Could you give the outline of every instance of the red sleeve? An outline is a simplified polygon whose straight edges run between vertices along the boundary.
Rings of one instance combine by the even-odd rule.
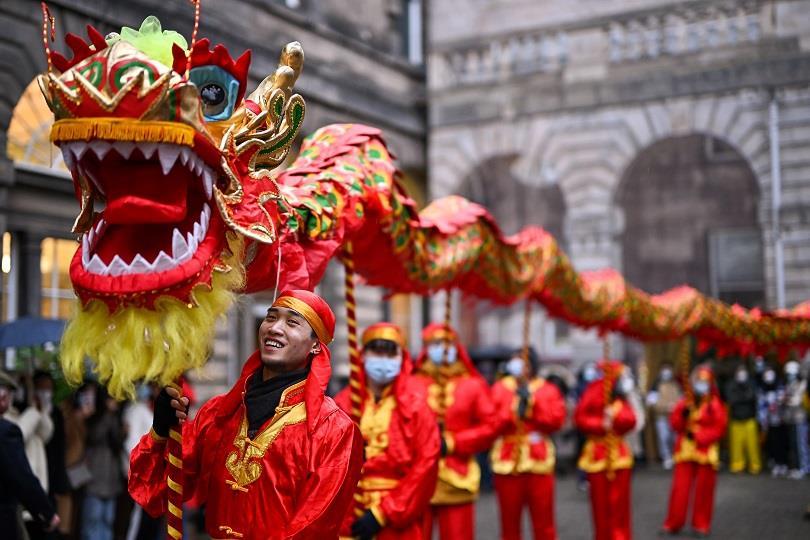
[[[623,435],[632,430],[636,424],[636,416],[633,408],[626,399],[619,399],[620,407],[618,412],[613,420],[613,431],[619,435]]]
[[[565,403],[562,394],[556,386],[550,383],[546,382],[536,391],[533,397],[533,404],[529,421],[533,427],[546,434],[550,434],[559,430],[565,421],[566,413]]]
[[[491,392],[494,411],[499,418],[499,435],[506,431],[516,423],[514,407],[514,392],[504,385],[500,380],[493,385]]]
[[[414,412],[411,421],[413,438],[411,442],[414,460],[407,474],[400,480],[398,485],[381,502],[381,509],[385,523],[398,528],[415,521],[426,511],[436,486],[440,445],[439,431],[436,427],[436,419],[432,411],[426,405]]]
[[[474,393],[473,409],[472,413],[473,417],[472,427],[451,433],[452,439],[452,455],[472,455],[488,449],[492,444],[500,431],[504,421],[502,417],[496,413],[489,389],[483,380],[476,377],[471,379],[476,383],[467,385],[466,390]]]
[[[574,417],[575,423],[578,429],[587,435],[596,436],[604,436],[606,433],[603,426],[604,413],[603,402],[603,390],[601,380],[590,384],[582,395],[576,407]]]
[[[131,453],[128,486],[129,491],[134,500],[139,504],[154,518],[166,513],[167,503],[167,449],[166,440],[156,440],[150,432],[143,436]],[[183,465],[184,479],[183,490],[184,500],[190,500],[194,495],[201,505],[206,502],[208,490],[202,489],[199,493],[195,493],[199,476],[201,455],[201,446],[197,442],[205,439],[205,433],[213,418],[212,408],[218,400],[214,398],[204,405],[193,420],[184,423],[182,427]]]
[[[355,488],[360,476],[363,452],[363,440],[359,430],[344,413],[336,410],[318,428],[312,439],[312,463],[317,465],[309,475],[295,500],[296,506],[284,537],[295,540],[336,538],[342,520],[353,500]]]
[[[678,433],[683,433],[686,428],[686,421],[684,420],[683,413],[686,407],[686,403],[685,399],[680,399],[673,410],[670,414],[670,423],[674,430]]]
[[[711,401],[699,420],[695,435],[695,441],[700,446],[708,446],[720,440],[725,433],[727,421],[727,413],[725,408],[717,397],[713,397]]]

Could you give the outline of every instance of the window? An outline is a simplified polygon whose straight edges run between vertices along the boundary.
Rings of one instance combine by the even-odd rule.
[[[59,318],[64,319],[69,317],[73,308],[75,297],[69,275],[70,263],[77,247],[76,241],[54,238],[45,238],[41,243],[40,269],[42,276],[42,291],[41,316],[48,318]]]
[[[0,290],[0,321],[4,322],[12,318],[16,307],[15,305],[16,299],[14,298],[12,286],[14,282],[14,277],[12,274],[12,234],[6,231],[2,236],[2,257],[0,260],[0,276],[2,288]]]
[[[28,86],[15,106],[7,134],[7,156],[18,165],[22,164],[39,168],[53,169],[62,172],[67,172],[60,150],[50,142],[49,136],[51,127],[53,123],[53,115],[49,109],[40,91],[35,79]]]

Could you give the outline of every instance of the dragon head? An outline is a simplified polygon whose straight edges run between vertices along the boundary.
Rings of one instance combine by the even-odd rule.
[[[179,33],[163,32],[156,18],[148,17],[139,30],[126,29],[105,38],[88,25],[89,43],[70,33],[65,40],[74,51],[71,59],[51,52],[52,65],[60,72],[40,75],[40,87],[56,119],[50,137],[60,149],[71,172],[81,209],[73,230],[82,237],[71,265],[71,279],[82,304],[100,299],[113,312],[126,306],[154,307],[155,300],[166,295],[191,304],[195,287],[209,285],[226,252],[225,231],[231,229],[258,242],[273,243],[276,237],[278,189],[268,171],[283,162],[303,120],[304,100],[291,92],[303,64],[303,52],[298,42],[289,43],[282,52],[279,68],[245,100],[250,51],[234,60],[222,44],[211,49],[208,39],[197,41],[189,51]],[[95,211],[98,203],[104,203],[103,211]]]
[[[305,59],[299,42],[284,46],[278,68],[245,99],[250,50],[234,60],[222,44],[212,48],[205,38],[189,46],[179,33],[163,31],[159,21],[150,15],[138,30],[128,28],[105,37],[88,25],[88,41],[69,33],[65,41],[73,52],[71,59],[51,51],[49,72],[38,77],[40,87],[55,118],[50,138],[61,150],[72,175],[80,210],[72,231],[80,236],[80,245],[71,263],[70,275],[80,303],[77,317],[69,326],[62,344],[67,373],[78,379],[85,354],[95,360],[103,380],[113,378],[111,390],[131,391],[131,382],[145,376],[168,381],[188,366],[188,356],[202,357],[191,362],[199,366],[205,358],[214,317],[228,308],[228,300],[203,298],[227,282],[228,292],[239,287],[242,277],[239,257],[233,256],[245,240],[273,244],[277,238],[279,188],[269,172],[284,161],[303,121],[304,99],[291,92]],[[146,347],[131,355],[165,352],[170,356],[159,369],[156,358],[123,374],[120,360],[111,356],[134,341]],[[199,333],[203,347],[191,351],[186,344],[189,329]],[[96,344],[87,342],[87,328],[96,328]]]

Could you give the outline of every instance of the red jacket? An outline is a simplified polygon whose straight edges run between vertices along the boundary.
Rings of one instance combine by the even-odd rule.
[[[518,383],[514,377],[508,376],[498,381],[492,388],[493,399],[497,412],[505,420],[501,430],[501,436],[495,443],[490,454],[493,472],[497,474],[519,474],[523,473],[546,474],[553,474],[555,463],[555,452],[554,445],[549,436],[562,427],[566,416],[565,402],[562,395],[556,386],[540,378],[532,379],[528,384],[529,395],[527,408],[523,418],[518,417],[520,398],[517,393]]]
[[[247,424],[243,398],[247,380],[261,365],[257,351],[245,364],[241,378],[227,394],[215,397],[205,404],[194,419],[183,425],[183,442],[184,498],[194,497],[206,506],[206,530],[213,538],[274,539],[313,539],[336,538],[340,522],[351,503],[354,487],[359,477],[362,458],[362,440],[358,429],[330,398],[323,396],[323,388],[328,379],[328,356],[314,360],[307,380],[285,389],[275,415],[251,442],[247,437]],[[134,499],[155,517],[166,510],[167,455],[165,442],[146,434],[132,453],[129,489]]]
[[[717,394],[711,393],[707,399],[701,401],[690,413],[688,419],[684,418],[684,412],[687,406],[686,399],[681,399],[676,405],[670,416],[670,421],[673,428],[678,434],[675,444],[674,461],[678,463],[683,462],[694,462],[706,465],[710,465],[717,469],[719,465],[719,441],[724,435],[727,423],[727,411]],[[687,437],[691,433],[692,437]]]
[[[480,469],[475,458],[476,453],[489,449],[501,426],[491,399],[489,385],[477,374],[471,374],[459,362],[449,369],[441,368],[447,375],[441,377],[432,365],[426,365],[426,369],[414,377],[423,387],[429,405],[434,412],[443,413],[443,432],[448,454],[439,461],[439,479],[431,503],[439,505],[468,503],[477,498],[480,481]],[[444,389],[440,386],[439,380],[444,380]]]
[[[379,401],[369,396],[363,406],[361,429],[365,443],[365,461],[357,488],[355,498],[364,509],[370,509],[380,523],[384,526],[396,529],[405,527],[419,520],[427,509],[436,484],[440,441],[435,416],[425,404],[424,389],[410,376],[401,374],[395,383],[388,387]],[[351,406],[348,386],[334,398],[340,408],[348,412]],[[357,518],[352,511],[345,516],[341,531],[342,535],[349,536],[351,524]]]
[[[605,412],[605,395],[603,379],[599,379],[588,386],[580,399],[575,411],[575,421],[577,428],[585,434],[587,439],[578,463],[579,468],[590,473],[606,471],[609,467],[615,470],[633,468],[633,454],[622,436],[635,428],[636,418],[632,406],[623,398],[614,399],[608,406],[613,409],[613,426],[609,433],[605,431],[603,424]]]

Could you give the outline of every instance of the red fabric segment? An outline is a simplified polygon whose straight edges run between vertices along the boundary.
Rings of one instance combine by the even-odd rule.
[[[465,503],[467,504],[431,506],[429,511],[425,513],[424,526],[424,539],[432,539],[433,523],[438,521],[439,535],[439,540],[474,540],[474,503]]]
[[[716,472],[711,465],[701,465],[691,462],[675,464],[673,475],[668,512],[663,528],[671,532],[679,532],[686,523],[689,507],[689,502],[694,489],[694,494],[692,508],[692,528],[697,531],[709,534],[713,514],[716,479]]]

